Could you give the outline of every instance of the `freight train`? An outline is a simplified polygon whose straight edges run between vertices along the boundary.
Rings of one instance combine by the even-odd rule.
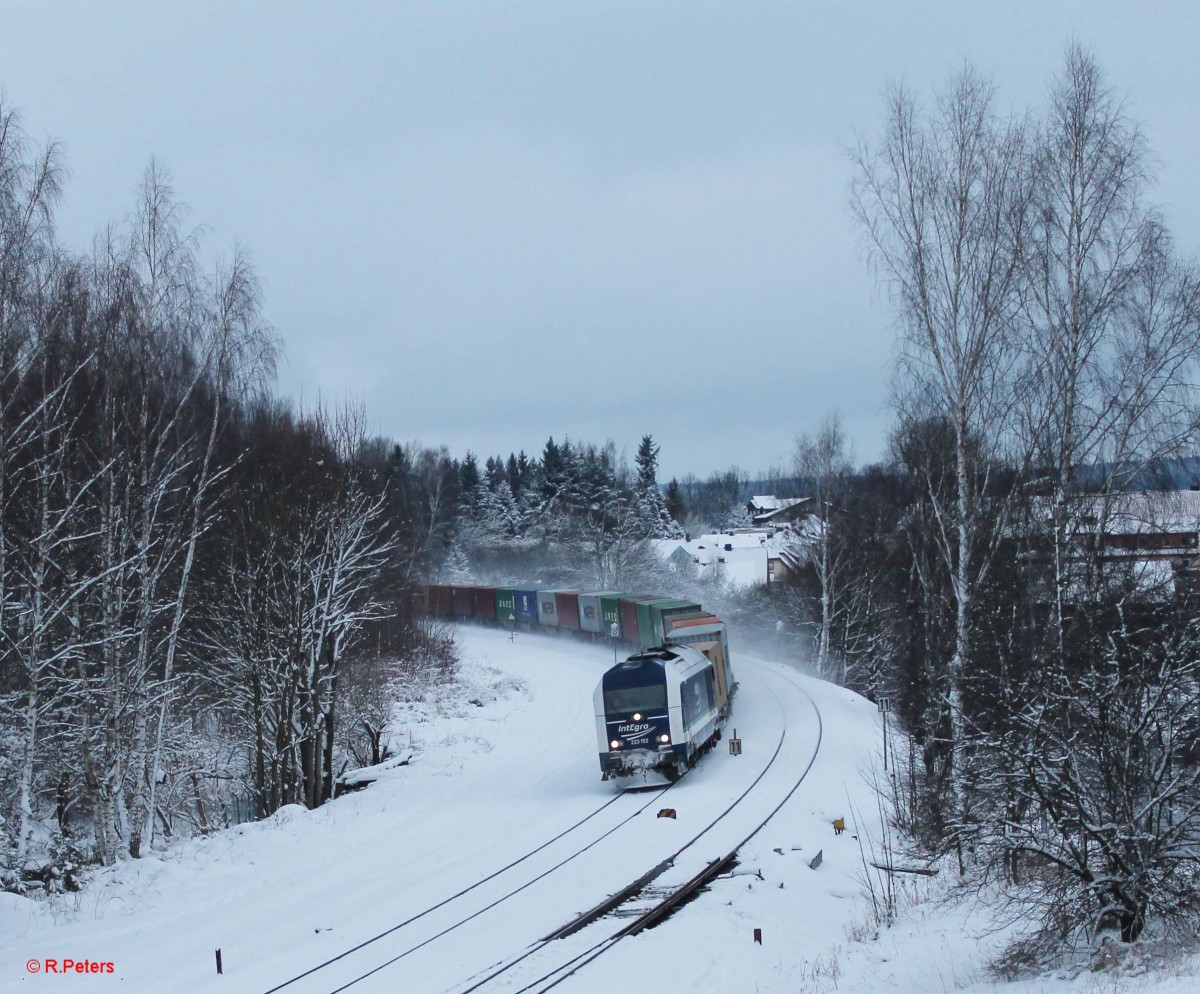
[[[516,628],[568,631],[588,638],[609,638],[632,644],[639,650],[607,671],[593,694],[602,778],[626,786],[654,782],[658,776],[674,782],[719,739],[730,710],[736,684],[730,662],[725,624],[697,603],[682,599],[608,591],[594,592],[457,585],[428,585],[415,589],[415,610],[437,617],[488,622]]]

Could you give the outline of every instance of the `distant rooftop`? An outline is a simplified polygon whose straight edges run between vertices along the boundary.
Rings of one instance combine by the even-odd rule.
[[[1086,532],[1102,526],[1105,534],[1174,533],[1195,533],[1200,530],[1200,491],[1189,490],[1123,492],[1109,495],[1081,495],[1072,499],[1070,503],[1072,517],[1076,528]],[[1044,499],[1039,502],[1049,514],[1049,499]]]
[[[777,519],[788,518],[792,517],[797,506],[807,502],[810,498],[782,498],[771,495],[757,495],[751,497],[747,505],[748,513],[756,524],[765,524]]]

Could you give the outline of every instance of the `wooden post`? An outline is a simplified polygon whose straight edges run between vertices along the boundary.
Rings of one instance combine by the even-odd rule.
[[[883,731],[883,766],[885,773],[888,769],[888,736],[887,721],[888,715],[891,709],[889,697],[879,697],[877,704],[878,710],[882,717]]]
[[[221,949],[215,949],[216,966],[217,974],[222,976],[223,972],[222,954]]]

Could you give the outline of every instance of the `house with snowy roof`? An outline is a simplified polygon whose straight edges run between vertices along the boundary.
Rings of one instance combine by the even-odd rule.
[[[810,498],[782,498],[771,495],[758,495],[751,497],[747,504],[747,513],[753,523],[758,526],[778,525],[795,520],[806,511],[806,505],[810,502]]]
[[[725,582],[736,587],[759,586],[784,581],[807,562],[807,555],[801,544],[810,533],[808,529],[785,525],[781,527],[740,528],[725,532],[701,535],[683,542],[675,540],[660,540],[656,543],[663,558],[677,568],[688,561],[702,576],[711,571],[719,571]]]
[[[1135,491],[1101,495],[1085,494],[1072,497],[1069,504],[1067,530],[1079,560],[1096,558],[1103,562],[1128,564],[1136,586],[1148,592],[1164,595],[1199,592],[1200,586],[1200,489],[1163,491]],[[1034,508],[1047,522],[1053,517],[1054,507],[1049,498],[1038,498]]]
[[[1137,491],[1098,495],[1084,494],[1072,497],[1067,509],[1068,529],[1080,551],[1098,552],[1103,560],[1154,559],[1173,559],[1194,560],[1200,553],[1200,490],[1175,490],[1171,491]],[[1048,521],[1055,510],[1049,498],[1039,498],[1035,505],[1036,511]]]

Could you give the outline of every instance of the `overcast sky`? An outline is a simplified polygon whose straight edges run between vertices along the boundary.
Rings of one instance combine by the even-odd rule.
[[[0,84],[34,136],[63,141],[71,173],[59,220],[62,240],[83,249],[102,225],[127,213],[148,158],[159,156],[216,254],[239,242],[250,250],[265,285],[267,316],[286,344],[278,391],[299,399],[356,397],[378,434],[480,453],[539,452],[548,435],[614,443],[631,456],[646,431],[661,444],[661,478],[737,465],[752,472],[789,463],[794,435],[839,410],[861,462],[880,457],[885,441],[892,317],[864,263],[845,201],[855,134],[878,134],[885,81],[902,78],[925,93],[968,59],[997,81],[1006,105],[1036,105],[1073,37],[1091,49],[1144,128],[1161,165],[1156,193],[1184,250],[1197,248],[1196,162],[1200,161],[1200,4],[1188,2],[704,3],[417,3],[0,2]]]

